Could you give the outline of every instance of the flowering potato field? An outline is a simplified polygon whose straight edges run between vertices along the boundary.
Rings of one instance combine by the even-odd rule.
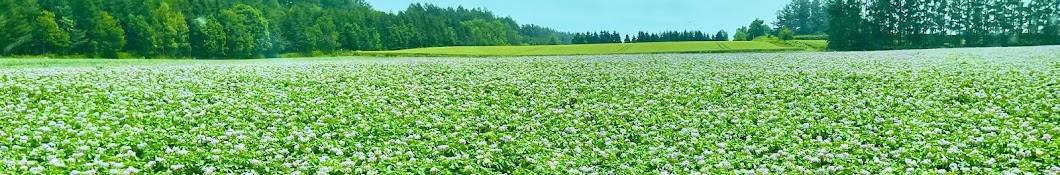
[[[499,58],[417,58],[227,62],[223,64],[191,61],[178,64],[0,69],[0,174],[1058,174],[1060,169],[1060,113],[1060,47],[1022,47],[870,52],[599,56]]]

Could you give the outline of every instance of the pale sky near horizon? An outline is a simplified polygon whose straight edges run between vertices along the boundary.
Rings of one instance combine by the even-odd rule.
[[[755,19],[760,18],[770,23],[776,20],[775,13],[786,5],[791,0],[367,0],[375,9],[391,12],[397,12],[406,9],[411,3],[429,3],[444,7],[486,8],[499,16],[510,16],[521,24],[535,24],[552,28],[560,31],[571,32],[602,31],[600,30],[617,31],[623,34],[634,34],[639,31],[657,32],[671,30],[699,30],[713,34],[720,30],[726,30],[731,36],[738,27],[745,26]]]

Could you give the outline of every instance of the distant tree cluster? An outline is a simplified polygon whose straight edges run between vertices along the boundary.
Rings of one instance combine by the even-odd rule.
[[[573,44],[588,44],[611,43],[622,43],[623,39],[618,32],[601,31],[600,32],[596,32],[574,33],[571,42]]]
[[[830,0],[827,5],[829,48],[835,50],[873,50],[950,47],[1011,46],[1052,44],[1060,44],[1060,1],[1056,0]]]
[[[782,9],[777,12],[777,19],[772,25],[781,28],[787,27],[793,35],[812,35],[825,33],[828,25],[827,0],[792,0],[792,2],[787,5]]]
[[[532,24],[527,24],[522,26],[518,31],[527,38],[526,44],[533,45],[551,45],[570,44],[570,42],[573,38],[574,35],[564,32],[560,32],[553,29]]]
[[[510,18],[497,16],[483,9],[445,8],[423,4],[413,4],[402,12],[390,13],[375,10],[362,0],[79,0],[0,0],[0,37],[0,55],[39,54],[83,55],[89,57],[117,58],[121,52],[147,57],[251,58],[270,57],[289,52],[332,52],[346,50],[385,50],[443,46],[488,45],[567,44],[571,35],[535,25],[520,25]]]
[[[738,28],[735,34],[733,35],[734,41],[750,41],[754,39],[759,37],[766,36],[775,35],[775,30],[765,23],[765,21],[760,19],[755,19],[757,20],[752,21],[750,25],[744,27]]]
[[[641,31],[635,36],[627,36],[628,42],[661,42],[684,41],[728,41],[728,34],[724,31],[719,31],[716,35],[712,36],[708,33],[705,33],[701,31],[666,31],[658,33],[650,33]]]

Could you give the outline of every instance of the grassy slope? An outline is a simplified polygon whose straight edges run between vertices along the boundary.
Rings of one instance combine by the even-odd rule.
[[[792,40],[791,42],[801,43],[814,49],[823,50],[827,48],[827,41],[825,40]]]
[[[390,51],[371,51],[357,52],[357,54],[368,55],[444,55],[467,56],[534,56],[557,55],[587,55],[610,54],[637,54],[660,53],[707,53],[730,52],[759,52],[792,51],[803,50],[802,48],[790,47],[784,47],[765,42],[735,41],[699,41],[697,42],[666,42],[644,43],[631,43],[563,45],[531,46],[465,46],[424,48]]]

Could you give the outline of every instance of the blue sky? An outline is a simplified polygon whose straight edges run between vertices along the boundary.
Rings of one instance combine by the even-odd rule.
[[[366,0],[376,9],[393,12],[404,10],[410,3],[429,3],[445,7],[451,6],[478,7],[485,8],[500,16],[510,16],[521,24],[536,24],[568,32],[577,32],[611,30],[627,34],[643,31],[655,32],[669,30],[700,30],[711,33],[724,29],[731,35],[736,28],[747,25],[756,18],[764,19],[769,23],[775,20],[775,12],[785,6],[791,0]]]

